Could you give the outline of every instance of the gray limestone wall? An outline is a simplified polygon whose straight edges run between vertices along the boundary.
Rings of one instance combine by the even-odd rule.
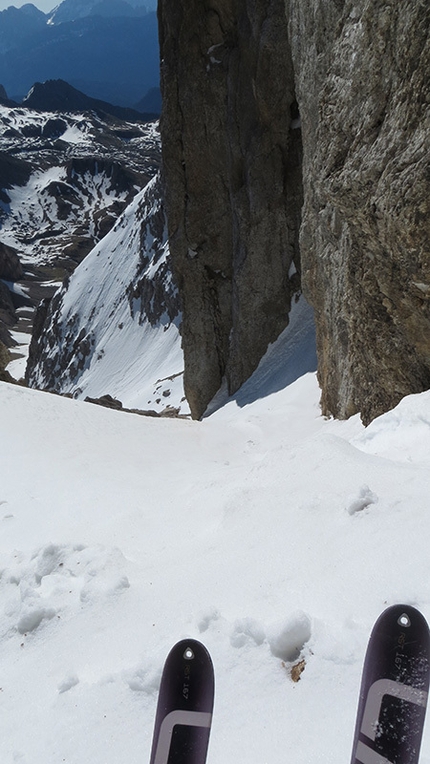
[[[429,49],[430,5],[424,0],[259,0],[159,0],[162,87],[164,101],[161,127],[171,256],[182,302],[186,392],[194,416],[200,417],[225,378],[232,394],[250,376],[266,349],[286,325],[293,296],[301,287],[315,310],[323,413],[345,418],[360,410],[365,423],[396,404],[404,394],[430,388],[430,183],[429,158],[430,132]]]
[[[300,106],[304,152],[304,204],[300,246],[305,293],[315,308],[323,412],[343,418],[360,411],[365,423],[397,404],[404,395],[430,388],[430,20],[430,3],[411,0],[356,0],[350,3],[337,0],[289,0],[287,7],[297,95]]]
[[[301,143],[284,0],[217,0],[159,1],[163,110],[161,124],[170,248],[183,308],[182,336],[185,359],[185,390],[194,417],[200,417],[225,378],[230,392],[234,393],[256,368],[269,343],[274,341],[287,324],[291,300],[300,285],[298,241],[302,200],[301,165]]]

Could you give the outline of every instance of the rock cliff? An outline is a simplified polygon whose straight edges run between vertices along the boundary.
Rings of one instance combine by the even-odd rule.
[[[430,91],[428,74],[430,65],[430,5],[412,0],[329,2],[291,0],[287,5],[297,94],[300,106],[304,144],[304,205],[300,247],[305,290],[316,311],[320,377],[323,411],[344,418],[360,410],[365,423],[398,403],[402,395],[430,388],[430,180],[428,154],[430,135]]]
[[[287,324],[291,300],[300,283],[298,241],[302,194],[301,171],[301,142],[284,0],[254,2],[222,0],[178,2],[174,0],[159,0],[162,92],[164,101],[161,127],[166,184],[166,200],[172,261],[183,304],[182,336],[185,359],[185,391],[194,417],[200,417],[225,377],[230,392],[234,393],[256,368],[270,341],[274,341]]]
[[[4,361],[7,355],[3,348],[12,347],[15,343],[9,331],[14,326],[17,317],[15,310],[17,306],[17,296],[9,288],[6,282],[13,282],[23,277],[23,268],[16,251],[11,247],[5,246],[0,240],[0,354],[3,358],[0,362]]]
[[[397,403],[403,395],[430,387],[430,238],[428,149],[430,134],[429,43],[430,5],[412,0],[237,0],[159,0],[163,112],[161,125],[171,255],[184,309],[183,330],[186,393],[194,416],[200,416],[225,377],[231,393],[253,372],[267,346],[287,324],[291,300],[302,279],[305,295],[315,309],[323,413],[345,418],[360,410],[365,423]]]

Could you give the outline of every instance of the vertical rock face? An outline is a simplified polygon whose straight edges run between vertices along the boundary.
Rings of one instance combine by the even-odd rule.
[[[171,253],[184,309],[183,330],[187,395],[194,415],[199,417],[225,376],[231,393],[253,372],[267,346],[286,325],[292,296],[302,273],[304,293],[315,309],[323,412],[344,418],[361,410],[364,423],[397,404],[403,395],[430,388],[430,178],[428,153],[430,142],[430,4],[424,0],[179,0],[159,0],[163,97],[162,134]]]
[[[199,418],[225,378],[231,393],[237,390],[256,368],[268,345],[287,324],[291,300],[300,283],[298,241],[302,200],[301,165],[301,142],[284,0],[160,0],[159,7],[163,109],[161,127],[171,256],[183,306],[182,336],[185,361],[185,390],[193,415]]]
[[[287,9],[298,100],[302,119],[304,154],[304,200],[301,252],[304,287],[316,313],[320,376],[323,411],[342,418],[361,410],[365,423],[395,405],[403,395],[430,387],[430,183],[429,162],[430,128],[429,45],[430,5],[416,0],[354,0],[288,0]]]

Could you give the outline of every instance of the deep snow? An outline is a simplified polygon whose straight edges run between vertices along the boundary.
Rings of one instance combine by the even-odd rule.
[[[201,422],[154,419],[121,413],[3,383],[0,387],[0,641],[0,758],[6,764],[115,764],[148,762],[159,679],[164,659],[173,643],[185,636],[201,639],[212,655],[216,674],[216,696],[208,764],[344,763],[350,757],[362,663],[369,633],[378,614],[395,601],[413,604],[430,620],[429,551],[430,392],[407,398],[394,410],[364,429],[357,417],[342,423],[321,418],[315,374],[307,374],[269,396],[260,387],[250,404],[231,400]],[[307,661],[299,683],[292,682],[289,671],[299,655]],[[430,731],[424,734],[421,763],[430,763]]]

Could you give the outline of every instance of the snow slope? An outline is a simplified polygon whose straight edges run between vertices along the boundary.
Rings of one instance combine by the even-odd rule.
[[[246,406],[232,400],[202,422],[145,418],[0,383],[0,674],[1,762],[27,764],[136,764],[148,761],[159,679],[165,655],[176,640],[188,636],[200,639],[210,650],[216,670],[216,698],[208,764],[342,763],[349,761],[363,657],[372,622],[387,605],[403,601],[417,606],[430,620],[429,491],[430,443],[430,393],[410,397],[365,430],[357,417],[345,422],[327,421],[320,416],[315,375],[308,374],[266,397],[261,389]],[[300,656],[307,662],[298,684],[291,681],[290,670]],[[430,764],[430,730],[425,730],[421,764]]]
[[[172,283],[166,229],[159,178],[155,176],[126,209],[113,228],[83,261],[52,301],[49,314],[40,337],[37,363],[29,374],[30,386],[70,394],[77,398],[98,397],[109,394],[120,400],[128,408],[151,409],[159,412],[172,405],[186,415],[190,411],[183,392],[183,359],[179,331],[180,317],[176,287]]]
[[[84,260],[52,300],[27,371],[30,387],[70,394],[79,399],[89,396],[95,398],[108,394],[120,400],[128,408],[151,409],[159,412],[172,407],[184,414],[190,414],[183,387],[183,358],[180,333],[181,314],[178,294],[172,278],[160,179],[158,174],[142,190],[120,217],[114,227]],[[292,307],[289,325],[268,350],[252,378],[233,397],[240,407],[258,398],[284,388],[300,376],[317,368],[315,330],[312,310],[302,296]],[[226,389],[221,389],[209,407],[208,415],[229,400]]]

